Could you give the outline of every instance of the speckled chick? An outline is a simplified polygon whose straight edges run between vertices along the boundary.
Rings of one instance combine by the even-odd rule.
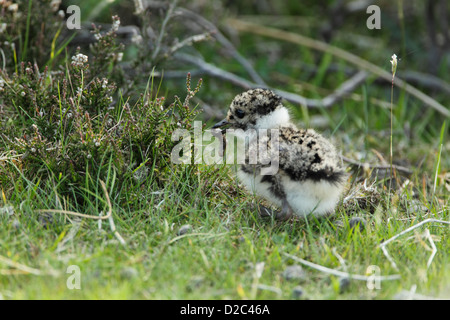
[[[299,129],[291,122],[288,110],[281,102],[281,98],[270,90],[262,89],[252,89],[236,96],[231,104],[225,119],[212,127],[217,128],[227,125],[240,132],[243,139],[247,138],[247,150],[251,150],[257,143],[265,144],[270,155],[277,154],[277,159],[270,158],[278,162],[278,169],[275,173],[262,175],[262,168],[266,166],[259,163],[251,164],[247,161],[238,168],[238,179],[251,191],[281,208],[276,218],[281,219],[288,219],[293,214],[304,217],[310,214],[318,216],[327,215],[333,213],[343,191],[347,175],[334,146],[326,139],[312,129]],[[260,134],[266,131],[261,129],[275,129],[279,139],[275,141],[272,134]],[[245,134],[250,131],[256,132],[255,136]],[[248,161],[248,151],[245,157]],[[275,153],[270,151],[279,151]]]

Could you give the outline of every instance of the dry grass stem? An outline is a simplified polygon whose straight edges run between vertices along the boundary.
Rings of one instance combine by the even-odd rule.
[[[387,281],[396,280],[400,279],[400,275],[376,276],[369,276],[354,274],[348,272],[344,272],[333,269],[316,264],[297,257],[286,253],[282,253],[287,257],[306,266],[324,273],[334,275],[340,277],[344,277],[349,278],[354,280],[365,281],[370,281],[368,280],[377,281]]]
[[[28,274],[37,275],[35,276],[50,275],[55,276],[59,274],[56,271],[44,272],[38,269],[30,267],[20,263],[14,261],[10,259],[0,255],[0,263],[2,263],[10,267],[15,268],[12,270],[8,269],[4,270],[4,269],[0,270],[0,274],[5,275],[11,275]]]
[[[396,239],[405,234],[425,224],[430,223],[436,223],[449,224],[450,226],[450,221],[447,221],[435,219],[430,218],[430,219],[423,220],[423,221],[415,225],[410,227],[387,240],[381,243],[379,246],[382,250],[387,259],[390,261],[392,266],[397,270],[398,270],[398,268],[395,262],[391,256],[390,255],[386,247],[387,245],[388,244],[392,242]],[[428,268],[430,266],[436,252],[436,249],[430,235],[430,237],[428,238],[433,248],[432,254],[429,259],[427,265]]]
[[[113,233],[118,240],[122,245],[126,245],[126,242],[116,229],[114,221],[112,215],[112,207],[108,193],[104,182],[100,180],[101,185],[105,195],[106,200],[108,207],[108,213],[104,216],[100,215],[98,216],[83,214],[76,212],[66,210],[50,209],[36,210],[36,212],[51,213],[55,213],[66,214],[74,216],[88,219],[99,220],[108,220],[109,222],[110,228]]]

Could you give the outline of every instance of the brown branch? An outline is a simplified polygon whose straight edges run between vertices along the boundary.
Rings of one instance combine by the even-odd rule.
[[[437,77],[430,74],[420,72],[412,71],[405,71],[403,72],[398,72],[398,75],[403,78],[408,82],[412,82],[425,87],[442,91],[450,95],[450,84]]]
[[[253,81],[257,83],[260,86],[266,86],[265,82],[255,70],[248,60],[241,55],[234,46],[218,29],[213,23],[206,19],[202,16],[188,9],[179,7],[175,12],[180,15],[188,18],[199,25],[206,30],[223,46],[228,50],[231,56],[239,62],[249,75]]]
[[[306,106],[310,108],[328,108],[343,98],[358,86],[366,79],[367,74],[365,71],[361,71],[345,82],[334,92],[323,99],[309,99],[294,93],[265,86],[264,87],[272,90],[289,102]],[[245,89],[257,88],[262,86],[257,84],[236,75],[232,73],[219,68],[205,61],[201,58],[186,54],[179,54],[174,55],[175,58],[181,61],[193,64],[209,75],[228,81]]]
[[[368,73],[365,71],[360,71],[352,77],[337,88],[335,92],[322,99],[323,107],[327,108],[331,106],[353,91],[367,79]]]

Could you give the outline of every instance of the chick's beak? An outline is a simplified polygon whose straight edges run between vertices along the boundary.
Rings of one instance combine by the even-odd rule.
[[[214,125],[213,124],[212,129],[214,129],[222,127],[228,124],[228,121],[225,119],[222,120]]]

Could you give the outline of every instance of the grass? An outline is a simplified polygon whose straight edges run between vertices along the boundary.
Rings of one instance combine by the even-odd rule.
[[[130,173],[124,180],[114,165],[114,155],[103,155],[100,162],[103,169],[93,174],[91,163],[82,170],[78,188],[63,189],[73,184],[71,173],[54,171],[45,165],[33,169],[37,174],[30,177],[3,145],[5,141],[2,135],[0,162],[15,179],[13,184],[2,178],[0,206],[0,298],[9,299],[292,299],[294,287],[301,286],[304,292],[300,299],[393,299],[401,292],[411,290],[430,297],[450,299],[450,229],[448,225],[435,223],[422,226],[388,244],[387,248],[397,267],[393,266],[380,248],[381,243],[428,218],[450,221],[448,202],[449,134],[441,115],[396,87],[393,101],[389,84],[377,85],[371,77],[356,92],[362,100],[347,99],[330,109],[314,110],[288,104],[296,121],[313,125],[320,120],[325,124],[317,129],[333,139],[346,156],[376,164],[390,155],[391,139],[395,164],[406,165],[415,172],[410,176],[392,180],[392,194],[389,190],[389,173],[373,170],[351,170],[348,195],[360,188],[346,204],[340,203],[333,217],[282,222],[260,217],[254,208],[261,200],[244,190],[236,179],[233,166],[183,165],[165,167],[151,161],[148,150],[141,148],[131,155]],[[256,69],[271,84],[313,98],[321,97],[347,79],[343,62],[327,53],[319,54],[305,47],[277,41],[277,47],[284,57],[272,64],[265,55],[257,52],[271,47],[276,40],[242,34],[240,52],[248,56],[257,56]],[[348,287],[338,277],[304,266],[305,277],[290,281],[283,275],[288,266],[300,264],[287,256],[294,256],[325,267],[352,274],[366,275],[374,265],[381,275],[400,275],[400,279],[381,282],[379,289],[369,289],[365,281],[351,280]],[[200,98],[218,108],[228,105],[232,97],[242,89],[204,75]],[[210,44],[198,44],[196,49],[224,69],[241,73],[240,65],[229,59],[220,59],[217,48]],[[146,79],[147,91],[168,97],[170,92],[179,93],[184,85],[176,80],[164,79],[160,82]],[[39,211],[57,208],[94,216],[105,216],[110,208],[116,230],[125,241],[124,246],[110,229],[111,220],[82,219],[70,214],[50,214]],[[125,116],[124,105],[132,102],[120,94],[112,114],[120,120]],[[69,289],[73,274],[66,271],[73,265],[80,267],[80,289]],[[15,124],[32,121],[33,115],[24,116],[17,104]],[[63,84],[57,86],[58,113],[62,114]],[[424,235],[428,228],[437,251],[429,267],[432,245]],[[351,227],[354,217],[364,218],[365,226],[362,230]],[[386,46],[385,64],[379,64],[380,68],[389,69],[390,46]],[[392,111],[375,103],[372,97],[393,104]],[[63,139],[67,134],[61,121],[56,134]],[[350,44],[339,38],[333,45],[344,48]],[[159,148],[153,147],[150,151],[156,154],[167,146],[165,141]],[[143,166],[149,173],[133,179]],[[359,56],[370,57],[373,53],[360,49]],[[304,71],[306,65],[317,66],[316,72]],[[402,21],[402,34],[408,33],[408,23]],[[373,189],[363,190],[364,179]],[[122,141],[123,146],[131,146],[135,141]],[[51,48],[70,47],[64,42]],[[107,193],[102,188],[100,179],[105,181]],[[63,148],[69,148],[69,140],[64,140]],[[337,65],[338,69],[330,74],[330,68]],[[408,69],[418,67],[409,62]],[[54,58],[61,58],[58,51]]]
[[[411,208],[391,214],[381,211],[371,215],[362,211],[358,213],[367,219],[366,227],[363,231],[349,227],[349,215],[340,207],[335,217],[329,219],[298,221],[280,223],[268,218],[260,218],[250,207],[252,199],[241,190],[233,190],[235,202],[230,200],[219,187],[222,180],[229,178],[226,170],[218,171],[211,167],[204,167],[201,174],[215,180],[216,189],[206,198],[200,188],[192,190],[190,184],[172,182],[163,189],[140,190],[146,194],[153,194],[140,209],[133,211],[113,203],[113,216],[118,230],[127,243],[124,248],[109,230],[108,223],[104,221],[100,230],[98,221],[54,215],[51,221],[42,222],[42,215],[33,210],[36,202],[48,203],[55,195],[31,181],[23,194],[17,194],[22,204],[11,217],[1,214],[0,242],[3,257],[38,270],[43,275],[24,275],[19,268],[8,268],[4,266],[0,269],[1,293],[3,298],[10,299],[263,299],[291,299],[293,287],[301,284],[308,299],[378,299],[391,298],[401,290],[407,290],[417,284],[417,292],[448,299],[449,269],[448,248],[450,244],[449,229],[443,225],[428,225],[390,244],[388,248],[399,269],[395,270],[378,247],[380,243],[427,217],[436,217],[449,221],[448,211],[433,208],[426,214]],[[351,281],[350,286],[342,292],[337,278],[305,267],[307,277],[300,281],[289,281],[283,278],[285,267],[296,263],[284,255],[290,254],[329,268],[364,275],[370,265],[378,266],[382,275],[401,274],[401,280],[382,282],[380,290],[369,290],[365,282]],[[81,268],[81,290],[69,290],[66,284],[70,275],[65,272],[72,264]],[[427,227],[435,240],[437,253],[430,267],[425,267],[430,255],[429,244],[420,236]],[[98,185],[92,189],[99,204],[92,204],[92,212],[104,211],[104,195]],[[255,264],[265,262],[261,278],[255,280]],[[190,232],[180,236],[177,231],[187,223],[193,228]],[[193,193],[185,199],[178,196],[184,188]],[[336,220],[342,220],[343,227],[337,227]],[[46,194],[49,199],[43,199],[41,194]],[[345,260],[345,267],[339,260]]]

